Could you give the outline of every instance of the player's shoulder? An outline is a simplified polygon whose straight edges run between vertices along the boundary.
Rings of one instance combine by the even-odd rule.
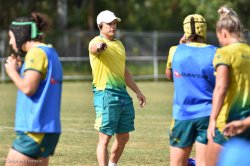
[[[97,40],[101,37],[98,36],[96,36],[89,41],[91,42]]]
[[[40,54],[45,54],[45,53],[42,48],[38,47],[34,47],[32,48],[27,52],[30,53],[40,53],[38,54],[42,53]]]
[[[177,48],[177,45],[173,46],[172,47],[171,45],[170,50],[172,50]]]
[[[206,47],[208,47],[212,48],[217,49],[218,47],[214,45],[206,43],[204,43]]]
[[[207,43],[195,42],[192,42],[184,44],[185,45],[194,47],[207,48],[207,47],[218,48],[215,46]]]
[[[120,45],[124,46],[123,45],[122,41],[118,40],[120,39],[114,39],[114,42],[119,44]]]
[[[169,50],[169,52],[175,52],[175,51],[177,48],[176,44],[175,46],[171,46]]]
[[[217,53],[219,53],[223,55],[231,55],[236,53],[234,52],[238,52],[240,47],[239,45],[231,44],[230,45],[224,46],[220,48],[217,49]]]
[[[172,61],[172,60],[177,48],[177,46],[171,46],[169,50],[168,59],[168,61]]]
[[[237,50],[237,51],[240,50],[248,50],[249,51],[250,50],[250,46],[246,43],[237,42],[239,43],[234,43],[228,46],[228,49]]]
[[[34,47],[32,48],[28,51],[26,56],[29,57],[46,57],[46,53],[45,52],[42,48],[38,47]],[[41,46],[45,46],[47,45],[43,45]]]

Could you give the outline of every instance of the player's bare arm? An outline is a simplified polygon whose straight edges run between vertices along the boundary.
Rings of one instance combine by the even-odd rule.
[[[98,54],[105,50],[106,50],[107,46],[108,45],[104,42],[97,42],[99,43],[92,44],[90,47],[90,53],[94,54]]]
[[[228,67],[224,65],[221,65],[217,67],[216,72],[217,70],[216,81],[216,85],[213,94],[213,102],[212,111],[210,116],[210,120],[208,129],[207,134],[208,139],[213,139],[211,138],[215,136],[215,127],[217,118],[223,105],[223,104],[226,94],[229,84],[229,69]]]
[[[125,78],[126,84],[129,88],[135,92],[140,103],[140,106],[143,107],[146,103],[146,98],[141,92],[139,88],[134,81],[131,75],[127,69],[125,69]]]
[[[172,70],[168,68],[166,68],[166,71],[165,71],[167,79],[171,81],[173,81],[173,79]]]

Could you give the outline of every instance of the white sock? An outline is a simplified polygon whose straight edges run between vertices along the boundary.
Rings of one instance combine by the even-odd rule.
[[[113,163],[109,161],[109,162],[108,166],[117,166],[117,164],[115,163]]]

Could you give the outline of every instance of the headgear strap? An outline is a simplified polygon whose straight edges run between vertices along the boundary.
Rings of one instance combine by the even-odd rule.
[[[36,23],[34,22],[17,22],[13,21],[12,24],[13,25],[21,26],[19,25],[23,26],[24,25],[31,25],[31,39],[33,39],[37,37],[37,35],[41,35],[43,33],[39,32],[41,33],[38,33],[38,29]]]

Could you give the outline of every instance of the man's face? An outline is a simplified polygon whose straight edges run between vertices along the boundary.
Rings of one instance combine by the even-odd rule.
[[[102,28],[100,30],[102,34],[108,37],[114,37],[116,33],[117,21],[118,20],[115,20],[110,23],[102,23]]]
[[[16,43],[16,40],[13,32],[11,31],[9,31],[9,36],[10,40],[9,38],[9,44],[15,52],[19,52],[18,51]]]

